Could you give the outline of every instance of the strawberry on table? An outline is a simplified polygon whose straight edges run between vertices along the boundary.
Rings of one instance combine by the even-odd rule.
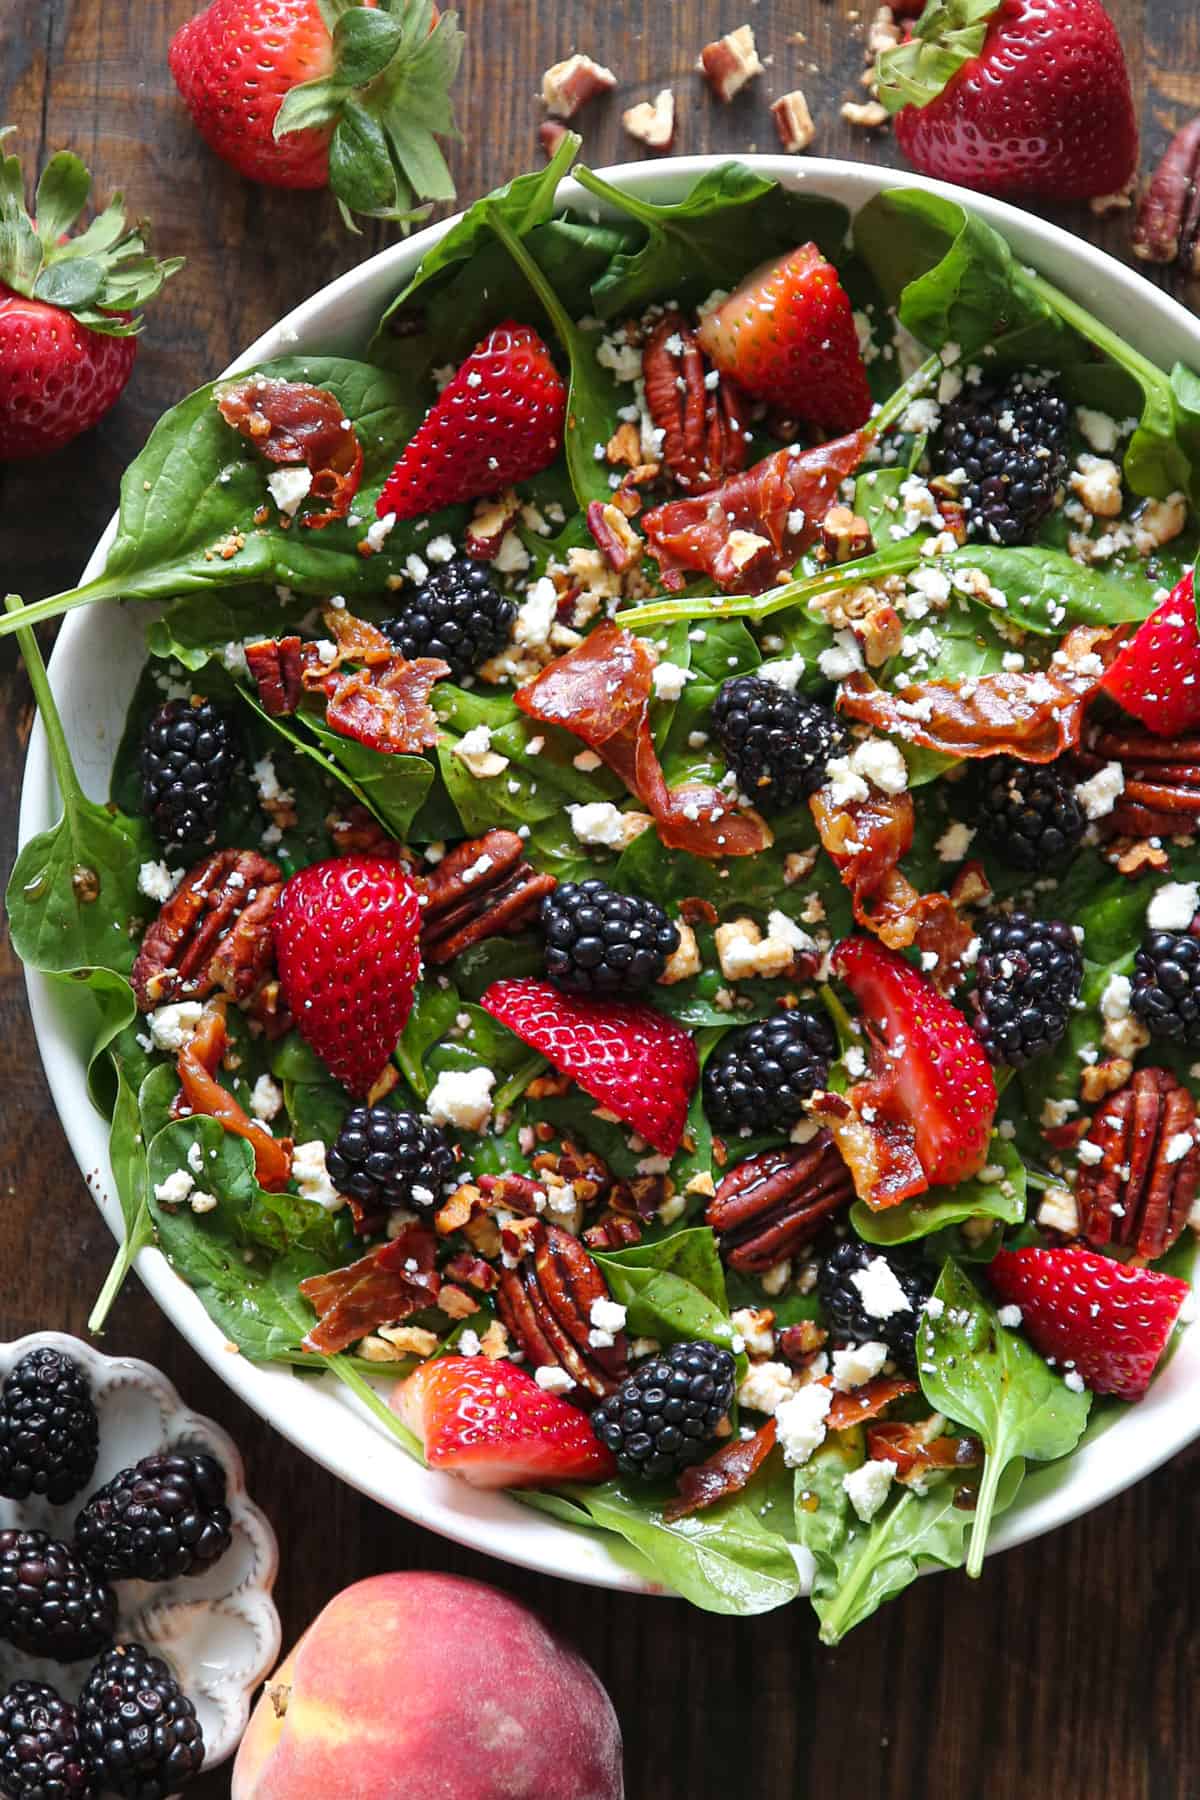
[[[896,137],[907,158],[923,173],[996,195],[1047,195],[1063,199],[1117,193],[1137,170],[1138,135],[1127,69],[1117,30],[1099,0],[930,0],[910,40],[880,54],[879,98],[896,116]]]
[[[604,1481],[617,1473],[612,1453],[597,1439],[587,1415],[564,1399],[541,1388],[530,1374],[509,1361],[489,1362],[486,1358],[448,1355],[426,1362],[395,1389],[390,1403],[405,1424],[421,1439],[428,1466],[453,1472],[479,1488],[497,1488],[544,1485],[567,1481]]]
[[[1028,1248],[1000,1252],[987,1267],[990,1281],[1001,1302],[1020,1306],[1024,1329],[1037,1350],[1061,1367],[1070,1364],[1083,1384],[1094,1392],[1134,1401],[1145,1394],[1190,1289],[1185,1281],[1154,1269],[1120,1263],[1084,1248]]]
[[[1103,677],[1101,686],[1110,696],[1157,735],[1171,737],[1200,727],[1200,632],[1197,622],[1193,572],[1189,570],[1169,595],[1121,649]]]
[[[680,1145],[691,1096],[699,1078],[698,1056],[692,1036],[681,1026],[649,1006],[634,1002],[610,1002],[565,995],[545,980],[522,978],[494,982],[483,995],[482,1007],[637,1132],[662,1154],[673,1155]]]
[[[394,467],[376,504],[380,519],[392,513],[401,521],[499,491],[541,471],[553,461],[563,441],[567,393],[545,344],[531,328],[506,320],[476,346],[444,389]]]
[[[833,967],[859,1003],[872,1039],[871,1078],[854,1089],[855,1104],[870,1103],[883,1118],[907,1124],[914,1134],[915,1152],[930,1185],[951,1185],[975,1175],[985,1162],[997,1098],[993,1074],[979,1039],[960,1010],[941,995],[927,977],[910,966],[898,953],[864,936],[844,940],[834,952]]]
[[[352,212],[405,223],[427,211],[416,203],[453,199],[454,185],[434,136],[455,132],[448,92],[460,62],[463,40],[452,14],[441,19],[431,0],[372,0],[333,6],[321,0],[215,0],[178,30],[169,49],[170,69],[197,127],[211,148],[246,178],[294,190],[331,187],[349,224]]]
[[[872,403],[850,303],[836,271],[812,242],[752,271],[729,297],[702,319],[697,333],[701,346],[719,370],[751,395],[768,401],[777,413],[819,426],[832,436],[849,432],[866,422]]]
[[[131,376],[141,322],[136,310],[156,295],[166,279],[183,265],[179,259],[159,263],[147,254],[146,225],[127,225],[120,195],[80,235],[66,237],[86,206],[92,181],[79,157],[64,151],[51,158],[38,183],[35,221],[24,209],[22,169],[16,155],[0,157],[0,461],[36,455],[57,449],[96,424],[109,411]]]
[[[312,864],[292,877],[283,888],[273,920],[276,962],[283,996],[300,1033],[335,1076],[357,1097],[366,1096],[387,1065],[409,1015],[420,970],[419,935],[420,917],[417,890],[401,863],[379,857],[352,855]]]

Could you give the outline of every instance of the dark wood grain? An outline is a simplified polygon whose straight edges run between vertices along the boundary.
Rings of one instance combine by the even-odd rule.
[[[283,1548],[278,1598],[289,1640],[339,1587],[379,1569],[445,1568],[491,1580],[534,1603],[587,1653],[612,1693],[625,1730],[630,1800],[788,1800],[805,1795],[871,1800],[1031,1799],[1179,1800],[1200,1794],[1200,1635],[1194,1629],[1200,1451],[1193,1451],[1083,1521],[991,1563],[977,1585],[960,1576],[924,1581],[831,1653],[820,1648],[804,1608],[747,1623],[708,1619],[676,1603],[615,1596],[535,1578],[478,1557],[404,1523],[314,1468],[235,1401],[132,1282],[114,1312],[104,1347],[147,1357],[169,1372],[191,1404],[221,1419],[245,1450],[251,1489],[274,1520]],[[0,576],[31,598],[71,583],[115,502],[120,473],[163,408],[213,373],[287,308],[383,243],[383,233],[346,236],[324,196],[289,196],[247,186],[207,153],[191,130],[166,72],[166,47],[192,0],[4,0],[0,8],[0,122],[15,122],[29,163],[68,143],[91,161],[101,193],[123,186],[136,210],[154,217],[162,250],[187,255],[189,266],[154,312],[126,398],[98,430],[48,463],[0,473]],[[537,83],[543,66],[573,48],[587,49],[619,70],[623,89],[583,117],[587,157],[599,166],[631,154],[619,124],[620,107],[672,83],[681,101],[680,150],[775,148],[766,99],[800,84],[817,119],[817,152],[892,162],[891,139],[853,130],[837,116],[842,99],[859,97],[862,19],[842,1],[620,0],[465,0],[469,47],[459,101],[465,139],[451,159],[465,199],[536,161]],[[0,948],[0,1337],[48,1326],[79,1332],[112,1248],[62,1139],[31,1040],[19,967],[6,942]],[[1140,98],[1146,163],[1200,103],[1200,17],[1190,0],[1114,0]],[[21,761],[30,720],[29,689],[7,639],[0,650],[0,864],[11,861]],[[692,70],[701,43],[749,15],[769,73],[729,109],[714,107]],[[1102,222],[1075,208],[1059,220],[1119,256],[1128,246],[1128,214]],[[227,1770],[195,1785],[197,1800],[228,1793]]]

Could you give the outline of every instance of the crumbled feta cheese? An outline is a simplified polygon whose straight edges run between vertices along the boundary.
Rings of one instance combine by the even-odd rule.
[[[903,792],[908,786],[908,772],[903,756],[895,744],[886,738],[869,737],[855,747],[849,759],[852,770],[884,792],[893,795]]]
[[[267,486],[278,509],[288,517],[294,517],[300,505],[312,488],[313,476],[308,467],[286,467],[271,472],[267,477]]]
[[[772,1416],[776,1414],[779,1407],[797,1392],[797,1377],[795,1371],[782,1362],[765,1361],[753,1364],[738,1389],[738,1399],[741,1406]]]
[[[1181,1131],[1173,1134],[1167,1141],[1164,1152],[1165,1162],[1169,1165],[1182,1161],[1193,1147],[1195,1141],[1193,1133],[1188,1131]]]
[[[497,1080],[494,1072],[485,1066],[465,1071],[443,1071],[438,1077],[427,1099],[426,1109],[435,1124],[454,1126],[461,1130],[479,1133],[485,1129],[492,1112],[491,1094]]]
[[[1188,930],[1200,905],[1200,882],[1170,882],[1159,888],[1152,897],[1146,915],[1146,921],[1151,930],[1182,933]]]
[[[910,1301],[890,1264],[882,1257],[873,1257],[864,1268],[852,1272],[850,1279],[859,1292],[864,1311],[872,1318],[886,1319],[899,1313],[912,1310]]]
[[[390,512],[377,518],[368,526],[364,539],[369,550],[374,553],[380,553],[397,522],[396,512]]]
[[[515,643],[532,648],[540,648],[547,645],[556,617],[558,597],[553,581],[543,575],[528,589],[517,612],[513,627],[513,639]]]
[[[829,681],[838,681],[864,667],[861,649],[853,633],[848,630],[840,630],[835,635],[834,644],[821,652],[817,658],[820,671]]]
[[[1101,411],[1081,406],[1076,409],[1076,420],[1081,434],[1092,449],[1102,455],[1109,455],[1118,445],[1119,435],[1116,423],[1110,416]]]
[[[608,1298],[601,1297],[593,1301],[589,1313],[590,1324],[598,1330],[615,1334],[625,1328],[627,1313],[626,1307]]]
[[[203,1006],[197,1001],[183,1001],[160,1007],[149,1015],[148,1024],[154,1047],[161,1051],[175,1053],[182,1049],[191,1039],[203,1013]]]
[[[839,1391],[848,1391],[871,1380],[880,1373],[890,1354],[888,1346],[882,1342],[873,1341],[833,1352],[831,1365],[834,1388]]]
[[[161,1182],[155,1184],[154,1189],[155,1198],[162,1203],[168,1205],[178,1205],[187,1200],[195,1185],[193,1176],[186,1170],[180,1169],[170,1174]]]
[[[821,1383],[811,1382],[780,1403],[775,1412],[777,1440],[782,1449],[786,1466],[794,1468],[804,1465],[826,1437],[825,1420],[833,1401],[833,1390]]]
[[[556,1365],[544,1365],[537,1368],[534,1372],[535,1382],[543,1391],[554,1394],[564,1394],[573,1389],[576,1384],[572,1376],[564,1369]]]
[[[683,919],[677,919],[676,926],[679,936],[679,945],[668,959],[659,980],[665,985],[672,985],[700,973],[702,962],[698,942],[693,928]]]
[[[639,812],[623,812],[609,801],[569,805],[567,809],[575,836],[581,843],[623,850],[652,823],[650,816]]]
[[[953,822],[935,843],[935,851],[941,861],[951,863],[959,862],[965,859],[976,831],[961,822]]]
[[[1071,491],[1077,495],[1089,512],[1098,517],[1115,518],[1121,514],[1123,500],[1120,469],[1113,461],[1086,453],[1079,456],[1077,468],[1070,475],[1069,484]]]
[[[805,657],[797,654],[790,657],[762,663],[755,672],[757,677],[771,682],[789,692],[795,692],[806,667]]]
[[[1081,1393],[1085,1391],[1085,1384],[1081,1375],[1075,1370],[1069,1370],[1064,1377],[1064,1384],[1074,1392]]]
[[[252,775],[260,799],[265,803],[280,801],[288,797],[279,782],[271,755],[267,754],[255,762],[252,769]]]
[[[775,1334],[773,1328],[774,1315],[771,1311],[747,1307],[735,1310],[731,1316],[731,1323],[741,1339],[743,1348],[753,1357],[771,1357],[775,1346]]]
[[[519,535],[515,530],[509,530],[504,533],[492,565],[496,571],[502,574],[513,574],[522,572],[529,567],[530,556]]]
[[[1037,1214],[1037,1222],[1044,1229],[1059,1232],[1068,1236],[1075,1236],[1079,1229],[1079,1218],[1077,1205],[1073,1194],[1067,1188],[1053,1188],[1045,1190]]]
[[[999,1323],[1007,1329],[1015,1330],[1020,1328],[1023,1316],[1021,1308],[1013,1303],[1000,1308],[997,1315]]]
[[[181,872],[171,871],[163,861],[147,861],[140,865],[137,884],[139,892],[154,900],[163,903],[168,900],[178,884]]]
[[[460,759],[476,779],[491,779],[503,772],[509,765],[511,759],[491,750],[491,729],[483,722],[469,729],[453,748],[453,754]]]
[[[444,564],[450,562],[456,554],[456,548],[453,541],[448,535],[443,533],[430,540],[425,547],[426,558],[431,562]]]
[[[780,975],[792,967],[799,952],[816,950],[816,942],[782,911],[772,911],[768,916],[768,928],[765,936],[754,922],[747,918],[739,918],[716,927],[715,940],[722,973],[726,980],[733,982],[753,976],[768,978]]]
[[[1116,761],[1111,761],[1088,780],[1077,785],[1075,790],[1076,796],[1089,820],[1096,821],[1112,812],[1117,799],[1124,789],[1124,775],[1122,765]]]
[[[884,1504],[898,1470],[898,1463],[889,1459],[867,1459],[858,1468],[844,1475],[842,1484],[855,1512],[863,1523],[869,1523]]]
[[[284,1106],[284,1098],[282,1090],[269,1074],[263,1073],[256,1080],[250,1099],[250,1109],[253,1115],[261,1121],[268,1123],[278,1116]]]
[[[318,1139],[294,1146],[292,1175],[303,1198],[315,1203],[328,1211],[336,1211],[345,1204],[345,1197],[336,1191],[327,1169],[325,1144]]]
[[[670,661],[659,661],[651,672],[655,698],[670,702],[678,701],[690,677],[690,671]]]

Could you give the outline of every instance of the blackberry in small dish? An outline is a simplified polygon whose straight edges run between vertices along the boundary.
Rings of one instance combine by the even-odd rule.
[[[165,1663],[136,1643],[115,1646],[96,1665],[80,1694],[78,1713],[84,1752],[98,1789],[122,1796],[122,1800],[165,1800],[199,1773],[204,1759],[203,1734],[192,1703],[184,1694]]]
[[[0,1402],[0,1494],[17,1502],[37,1495],[58,1506],[75,1497],[88,1483],[98,1455],[98,1422],[86,1376],[72,1360],[50,1347],[38,1347],[22,1358],[5,1381]]]
[[[155,1454],[122,1471],[88,1501],[76,1520],[75,1547],[80,1559],[93,1573],[109,1580],[136,1579],[153,1582],[202,1573],[219,1559],[232,1544],[224,1469],[211,1454]]]

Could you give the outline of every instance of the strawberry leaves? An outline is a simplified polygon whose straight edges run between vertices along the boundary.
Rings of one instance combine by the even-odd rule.
[[[132,336],[140,330],[139,308],[155,297],[167,279],[184,265],[179,258],[157,263],[148,252],[147,227],[142,223],[128,225],[119,193],[79,236],[59,242],[81,216],[91,191],[91,174],[73,152],[61,151],[51,158],[40,176],[36,197],[36,226],[25,209],[23,171],[16,155],[0,156],[0,279],[17,293],[63,309],[91,330],[106,336]]]
[[[907,104],[922,107],[937,97],[960,67],[977,56],[983,48],[990,19],[997,9],[998,0],[945,0],[925,8],[909,40],[881,53],[878,63],[878,99],[893,114]]]

